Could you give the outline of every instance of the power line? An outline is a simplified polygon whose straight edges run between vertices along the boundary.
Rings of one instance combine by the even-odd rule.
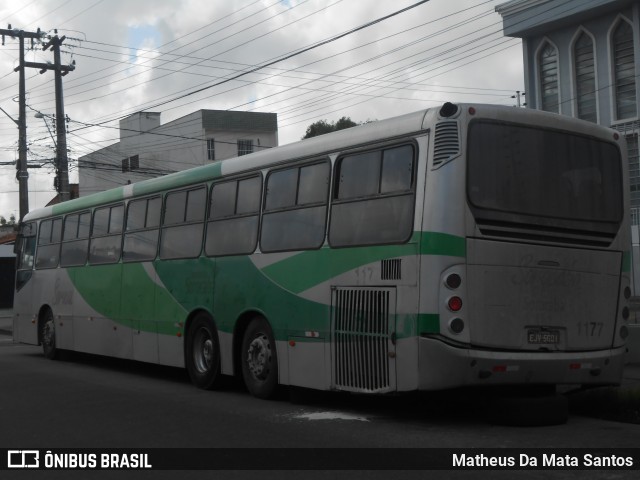
[[[447,73],[458,68],[468,65],[473,62],[467,62],[467,63],[460,65],[434,75],[430,78]],[[341,108],[344,113],[344,108],[347,108],[364,103],[364,101],[351,104],[345,107],[344,104]],[[287,127],[301,122],[300,121],[281,126],[282,129]],[[555,5],[546,11],[550,11],[562,6],[563,5]],[[474,62],[487,57],[492,54],[487,55],[485,55],[472,61]],[[498,50],[503,52],[506,48],[510,48],[516,45],[515,42],[514,44],[505,48]],[[505,43],[511,41],[515,41],[519,43],[519,40],[514,39],[510,39],[504,42]],[[566,12],[576,7],[570,7],[569,10],[565,9],[565,13]],[[332,113],[337,110],[333,110],[325,113]],[[537,15],[543,15],[541,13]],[[493,33],[499,33],[498,31]],[[494,54],[499,52],[493,52]],[[428,72],[424,72],[422,75]],[[345,93],[343,90],[341,93]],[[438,67],[442,68],[443,66]],[[470,57],[470,55],[466,57]]]
[[[246,74],[246,72],[242,72],[245,74]],[[193,93],[197,93],[195,92],[190,92]],[[238,107],[233,107],[236,108]]]
[[[169,101],[173,101],[177,98],[169,97],[171,99],[162,102],[154,103],[156,104],[150,106],[146,106],[146,108],[154,108],[157,106],[165,104],[169,102]],[[212,87],[231,80],[232,79],[236,79],[239,77],[237,76],[233,77],[231,77],[231,78],[217,84],[212,85],[208,85],[204,88],[210,88]],[[198,90],[190,92],[182,97],[197,93],[203,89]],[[264,68],[264,63],[262,66],[256,68]],[[509,88],[509,92],[513,91]],[[251,70],[256,72],[256,69]],[[182,104],[183,107],[186,104]],[[232,107],[235,108],[237,107]]]
[[[344,0],[338,0],[333,3],[323,7],[316,11],[310,14],[300,18],[294,21],[251,39],[241,44],[237,45],[222,52],[217,53],[214,57],[188,65],[191,67],[197,66],[209,60],[247,44],[265,36],[275,32],[309,17],[329,8]],[[120,90],[113,92],[113,91],[101,96],[91,98],[90,100],[94,100],[129,90],[131,88],[159,80],[168,76],[172,75],[178,71],[171,71],[171,72],[149,80],[141,82]],[[225,38],[224,40],[236,35],[264,22],[264,20],[231,35]],[[268,20],[282,14],[284,12],[281,12],[267,19]],[[305,0],[294,7],[295,8],[310,0]],[[175,62],[173,61],[166,61],[163,65]],[[136,76],[145,72],[140,72],[132,76]],[[145,71],[147,71],[159,67],[153,67]],[[128,80],[133,77],[129,77],[122,80]],[[69,104],[73,105],[74,103]]]
[[[380,95],[370,94],[353,92],[349,92],[348,94],[355,95],[366,96],[369,98],[380,98]],[[102,126],[101,124],[93,124],[96,125]],[[324,91],[321,93],[330,93],[328,92],[324,92]],[[378,81],[381,81],[379,78]],[[393,85],[393,83],[390,84]]]
[[[210,47],[220,42],[265,22],[275,17],[293,9],[309,1],[305,0],[300,3],[293,6],[288,9],[243,29],[205,46],[197,49],[194,52]],[[216,34],[248,19],[250,17],[245,17],[241,19],[215,31],[186,44],[178,47],[166,53],[162,53],[159,58],[170,54],[207,37]],[[225,19],[259,2],[254,2],[249,5],[233,12],[222,18],[217,20],[206,26],[201,28],[205,28]],[[151,67],[144,71],[140,72],[121,80],[116,80],[116,82],[124,80],[129,80],[134,77],[158,67]],[[269,5],[252,14],[252,16],[262,12],[280,3],[277,1]],[[168,45],[188,36],[196,32],[192,32],[161,46],[158,48]],[[92,82],[87,82],[77,85],[70,82],[71,90]],[[170,59],[161,64],[161,66],[174,62],[176,59]],[[128,68],[117,71],[113,75],[127,71]],[[141,66],[154,60],[154,57],[142,63]],[[110,81],[104,85],[113,85],[114,81]],[[185,55],[181,55],[175,54],[180,58],[184,58]],[[94,75],[90,74],[78,78],[83,78]],[[103,79],[104,77],[104,72],[100,72]],[[94,84],[92,89],[96,88]],[[84,91],[78,93],[86,93]],[[148,83],[148,81],[142,83]]]
[[[409,6],[354,28],[346,32],[339,34],[328,39],[286,55],[259,65],[246,71],[212,84],[199,88],[164,101],[156,103],[146,108],[156,108],[188,97],[234,80],[276,64],[282,62],[338,40],[347,36],[363,30],[384,21],[401,14],[428,2],[429,0],[422,0]],[[98,124],[103,124],[123,117],[104,121]]]
[[[95,126],[99,126],[101,124],[96,124],[98,125],[94,124]],[[377,96],[374,96],[374,98],[377,97],[379,97],[379,95],[375,95]]]
[[[350,65],[339,70],[325,75],[325,77],[330,77],[347,70],[373,61],[401,50],[417,43],[436,36],[446,32],[447,33],[456,28],[467,23],[469,21],[464,21],[431,34],[418,40],[403,45],[361,61],[355,64]],[[364,84],[357,84],[350,88],[341,90],[330,95],[323,95],[313,102],[315,103],[323,101],[327,98],[333,96],[361,94],[356,92],[356,88],[365,89],[371,86],[371,82],[375,82],[379,83],[388,81],[391,84],[386,87],[397,85],[398,82],[393,80],[385,80],[385,77],[391,74],[381,75],[380,74],[374,78],[368,78]],[[402,62],[413,56],[421,54],[418,53],[395,61],[387,64],[385,67]],[[366,75],[373,72],[378,73],[380,67],[376,67],[360,75]],[[288,88],[282,92],[278,92],[269,96],[278,95],[299,87],[298,86]],[[338,55],[349,52],[362,47],[360,46],[354,48],[337,54]],[[441,53],[422,61],[427,61],[442,55]],[[299,105],[290,109],[299,109],[304,108],[304,105]],[[472,42],[457,47],[450,50],[451,51],[466,46]],[[245,104],[247,103],[233,106],[232,109],[247,105]],[[314,81],[310,81],[303,84],[304,85],[308,85]],[[399,67],[398,70],[403,70],[407,67]],[[409,82],[403,82],[407,85],[413,85]],[[338,82],[332,82],[331,85],[336,85]],[[382,95],[376,95],[376,97],[380,97]],[[463,38],[463,36],[458,38]]]

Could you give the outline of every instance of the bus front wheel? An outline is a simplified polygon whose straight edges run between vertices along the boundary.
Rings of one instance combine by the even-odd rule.
[[[249,325],[243,336],[242,349],[242,371],[245,384],[250,393],[256,397],[265,399],[274,397],[278,384],[278,371],[276,346],[272,330],[264,317],[256,317]]]
[[[193,321],[190,326],[188,332],[186,350],[186,365],[191,380],[193,384],[202,389],[212,389],[218,385],[220,377],[220,348],[217,330],[213,322],[207,315],[199,314]]]
[[[45,357],[52,360],[58,358],[59,354],[59,351],[56,346],[55,327],[55,321],[53,313],[50,309],[47,309],[42,319],[40,335],[43,351]]]

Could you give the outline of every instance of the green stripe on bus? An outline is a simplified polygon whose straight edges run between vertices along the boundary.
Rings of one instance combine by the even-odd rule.
[[[221,161],[207,166],[193,168],[162,177],[152,179],[132,184],[134,196],[145,195],[190,185],[201,183],[221,177],[222,173],[222,166]]]
[[[247,256],[221,257],[216,260],[216,266],[214,296],[214,316],[219,330],[232,333],[237,319],[248,311],[264,314],[271,325],[276,340],[287,340],[290,331],[316,331],[321,337],[329,338],[329,330],[330,306],[314,302],[288,292],[260,273]]]
[[[466,258],[466,239],[463,237],[453,235],[439,232],[423,232],[421,240],[421,255],[440,255]]]
[[[165,288],[156,288],[156,282],[149,277],[142,264],[138,263],[117,264],[76,267],[67,269],[69,276],[82,299],[99,315],[120,324],[128,326],[136,325],[138,330],[156,332],[162,334],[175,334],[181,331],[181,327],[176,325],[186,318],[187,310]],[[128,289],[120,289],[120,283],[131,285]]]
[[[176,173],[164,177],[147,180],[133,184],[133,196],[145,195],[164,191],[169,189],[215,179],[222,176],[222,164],[219,162],[213,164]],[[118,202],[125,198],[125,186],[116,188],[73,199],[53,206],[53,215],[61,215],[67,213],[90,208],[101,205]]]
[[[122,200],[124,197],[124,188],[122,187],[97,193],[87,196],[80,197],[69,201],[54,205],[53,206],[53,215],[58,215],[70,212],[74,212],[90,208],[99,205],[113,203]]]
[[[327,248],[303,252],[266,267],[262,271],[269,279],[293,293],[300,293],[328,280],[353,269],[382,259],[414,255],[418,254],[416,244],[420,241],[419,253],[423,255],[444,255],[464,257],[466,253],[465,238],[436,232],[415,232],[410,241],[402,245],[396,245],[361,247],[335,249]]]
[[[133,195],[137,196],[155,193],[196,183],[201,183],[221,177],[221,162],[183,171],[162,177],[152,179],[133,184],[132,183]],[[113,189],[82,197],[58,204],[53,206],[53,215],[59,215],[86,209],[101,205],[122,201],[125,197],[125,187],[119,187]]]
[[[418,314],[418,335],[425,334],[436,334],[440,333],[440,319],[438,314]]]

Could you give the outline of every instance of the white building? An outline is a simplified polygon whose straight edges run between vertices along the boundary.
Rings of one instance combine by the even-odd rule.
[[[278,146],[277,113],[201,110],[163,125],[160,122],[160,113],[150,112],[140,112],[120,120],[120,142],[101,149],[79,158],[79,173],[80,197],[93,193],[209,163],[215,161],[242,155],[263,149]]]

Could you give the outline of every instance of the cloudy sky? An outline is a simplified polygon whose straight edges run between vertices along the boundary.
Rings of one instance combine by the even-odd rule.
[[[65,113],[69,116],[68,141],[71,181],[77,181],[77,158],[118,141],[118,119],[141,110],[160,112],[162,124],[200,109],[262,111],[278,113],[280,145],[300,140],[309,124],[322,119],[334,121],[345,115],[357,122],[386,118],[434,106],[446,101],[466,101],[512,105],[514,91],[523,89],[521,41],[502,36],[501,19],[494,8],[506,0],[431,0],[388,19],[382,18],[416,4],[418,0],[280,0],[0,0],[0,26],[29,31],[40,29],[48,35],[66,35],[62,51],[63,65],[75,61],[75,70],[64,77]],[[55,156],[51,117],[55,113],[54,74],[31,68],[27,70],[28,164],[43,166],[29,169],[30,210],[44,205],[54,196],[52,160]],[[18,133],[15,123],[0,111],[0,216],[18,215],[18,185],[15,179]],[[0,107],[18,120],[18,74],[13,71],[19,59],[18,40],[7,36],[0,50]],[[27,45],[26,60],[32,62],[53,62],[51,50],[42,52],[42,44]],[[384,19],[354,33],[348,32],[380,19]],[[36,111],[45,115],[45,119],[35,117]]]

